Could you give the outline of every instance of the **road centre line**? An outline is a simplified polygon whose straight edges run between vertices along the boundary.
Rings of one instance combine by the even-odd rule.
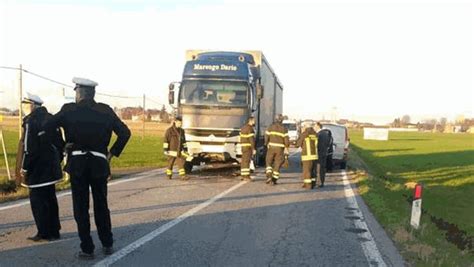
[[[223,192],[213,197],[191,209],[186,212],[175,219],[163,225],[130,244],[94,265],[92,266],[96,267],[109,266],[126,256],[134,251],[157,237],[186,219],[192,216],[203,209],[207,207],[226,195],[237,189],[249,181],[242,181]]]

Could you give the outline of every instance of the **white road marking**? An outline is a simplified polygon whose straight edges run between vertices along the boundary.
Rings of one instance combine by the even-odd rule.
[[[360,210],[358,203],[351,185],[347,177],[346,171],[342,171],[343,178],[344,190],[346,198],[350,208],[353,208],[354,216],[361,218],[353,221],[356,228],[361,229],[366,231],[358,234],[361,239],[364,240],[360,242],[363,251],[368,262],[372,266],[387,266],[383,259],[379,251],[372,235],[366,223],[362,213]]]
[[[247,183],[247,181],[242,181],[234,186],[206,201],[189,210],[175,219],[163,225],[144,236],[132,243],[118,251],[112,255],[95,264],[94,267],[105,266],[109,266],[118,261],[129,254],[173,227],[188,218],[192,216],[201,210],[205,208],[226,195]]]
[[[164,169],[156,169],[158,170],[154,170],[140,174],[140,175],[134,178],[128,178],[119,179],[115,181],[108,183],[109,186],[118,185],[118,184],[130,182],[146,178],[156,175],[160,175],[164,173]],[[0,206],[0,211],[6,210],[19,207],[26,205],[27,205],[31,202],[28,200],[22,200],[17,203],[13,204],[9,204],[2,206]],[[59,198],[70,195],[72,191],[68,190],[64,192],[57,194],[57,198]]]

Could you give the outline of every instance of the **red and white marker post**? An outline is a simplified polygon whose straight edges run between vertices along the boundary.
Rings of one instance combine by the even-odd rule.
[[[423,188],[421,184],[416,184],[414,191],[414,195],[412,204],[411,221],[411,226],[416,229],[420,228],[419,227],[422,210],[421,211],[422,199],[422,194]]]

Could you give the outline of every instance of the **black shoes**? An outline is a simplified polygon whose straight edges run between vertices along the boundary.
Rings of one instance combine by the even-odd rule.
[[[48,239],[44,237],[37,234],[35,236],[29,237],[26,239],[34,242],[43,242],[48,241]]]
[[[79,251],[77,255],[77,259],[78,258],[82,260],[91,260],[95,258],[93,251],[92,253],[88,253],[81,251]]]
[[[112,246],[108,247],[103,247],[102,249],[104,254],[107,255],[112,255],[114,252],[114,250]]]
[[[273,178],[271,180],[271,185],[277,185],[278,184],[277,180],[278,181],[277,179]]]
[[[181,176],[180,179],[184,181],[186,181],[190,179],[190,177],[185,175],[186,176]]]
[[[172,178],[172,176],[171,175],[167,175],[167,177],[170,181]]]
[[[58,234],[52,235],[48,238],[48,241],[51,241],[49,242],[59,240],[61,238],[59,232]]]

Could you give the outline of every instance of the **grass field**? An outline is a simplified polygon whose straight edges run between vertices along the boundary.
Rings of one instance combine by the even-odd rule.
[[[168,125],[151,122],[147,122],[144,138],[142,140],[142,123],[138,122],[126,122],[129,127],[132,131],[132,137],[127,145],[120,158],[114,158],[111,163],[112,171],[115,176],[152,168],[161,167],[166,166],[166,159],[163,153],[162,145],[163,141],[162,137],[164,132]],[[17,122],[16,118],[7,117],[3,124],[3,132],[5,140],[10,170],[14,176],[18,137]],[[14,184],[8,182],[3,152],[4,151],[0,150],[0,193],[3,191],[9,191],[14,189]],[[5,195],[0,194],[0,201],[20,198],[26,196],[26,190],[20,189],[16,193]],[[58,188],[68,188],[69,184],[61,184]],[[114,139],[110,142],[113,143]]]
[[[362,174],[359,183],[360,192],[373,212],[398,244],[404,256],[409,262],[423,266],[473,266],[474,260],[474,199],[474,135],[462,134],[408,133],[390,132],[390,141],[377,141],[363,140],[361,131],[351,131],[352,149],[365,163],[370,175]],[[408,188],[406,184],[411,182],[418,182],[424,184],[422,225],[418,231],[411,230],[409,226],[409,218],[411,207],[412,189]],[[358,157],[353,157],[350,162],[351,167],[362,168],[360,162],[356,162]]]

